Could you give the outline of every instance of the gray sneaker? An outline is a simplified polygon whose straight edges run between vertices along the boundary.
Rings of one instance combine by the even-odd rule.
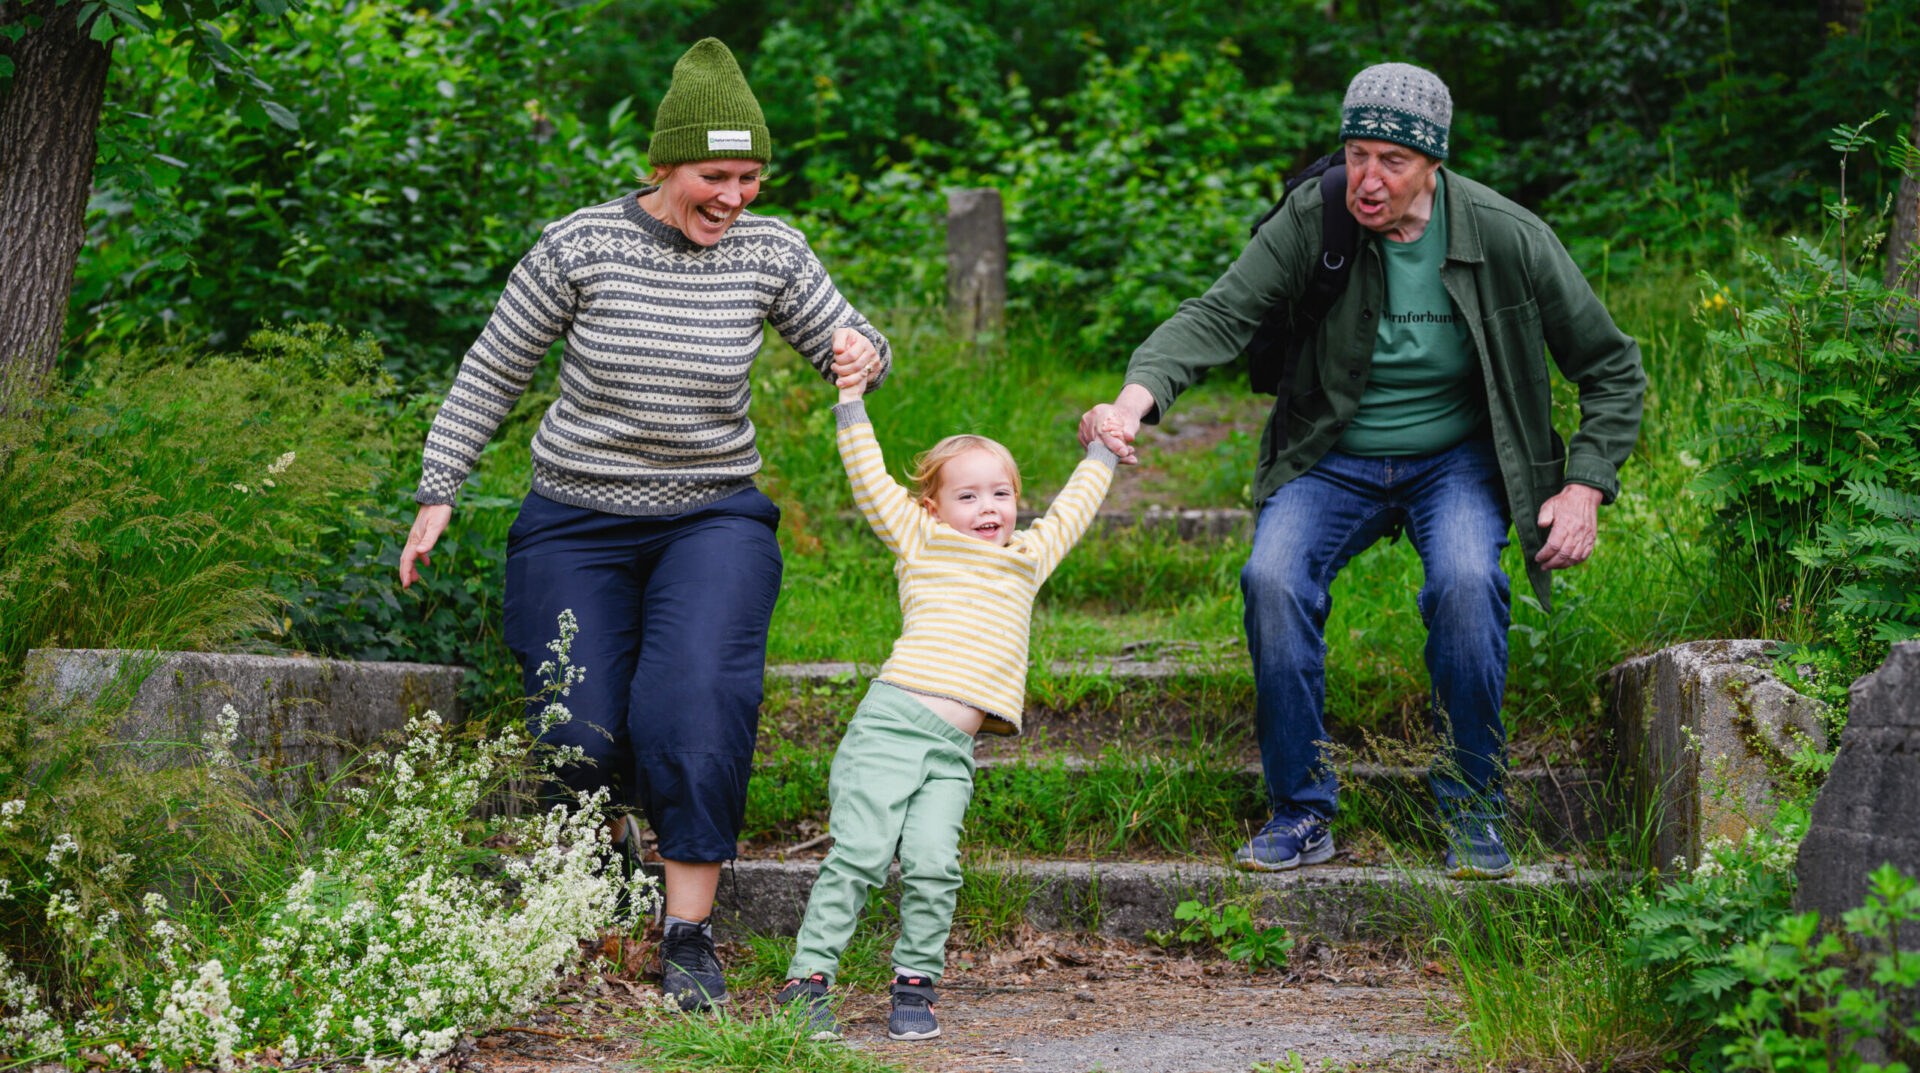
[[[889,1038],[896,1041],[906,1041],[930,1039],[940,1035],[941,1031],[932,1009],[937,997],[931,981],[927,977],[898,975],[891,986],[891,1009],[888,1025]]]
[[[827,1041],[841,1038],[834,1010],[835,1001],[829,996],[829,986],[823,974],[816,973],[803,980],[792,980],[776,995],[775,1002],[783,1007],[799,1002],[799,1016],[804,1017],[805,1027],[810,1030],[808,1038],[815,1041]]]
[[[709,930],[700,924],[669,924],[660,945],[662,964],[662,989],[667,996],[676,1001],[683,1011],[691,1011],[725,1003],[727,995],[723,972]]]

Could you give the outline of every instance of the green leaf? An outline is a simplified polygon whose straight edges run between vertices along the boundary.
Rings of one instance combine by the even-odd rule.
[[[89,36],[92,40],[104,43],[111,40],[115,33],[115,26],[113,14],[102,10],[93,20],[89,29]]]
[[[256,0],[256,7],[262,14],[272,18],[279,18],[284,16],[289,8],[288,0]]]
[[[281,127],[290,131],[298,132],[300,128],[299,121],[293,112],[276,102],[263,99],[259,103],[268,118]]]

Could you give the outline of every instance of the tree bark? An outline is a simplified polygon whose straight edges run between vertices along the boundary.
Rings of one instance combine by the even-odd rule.
[[[0,410],[12,391],[37,391],[54,363],[63,335],[76,264],[84,237],[84,220],[96,157],[96,133],[102,110],[111,53],[108,45],[91,40],[75,18],[82,4],[35,0],[25,4],[8,4],[15,14],[37,15],[46,21],[11,43],[0,37],[0,52],[15,63],[12,87],[0,100]]]
[[[1906,174],[1902,179],[1895,201],[1894,221],[1887,245],[1886,283],[1889,288],[1900,287],[1904,268],[1920,254],[1920,184],[1920,176]],[[1907,137],[1920,145],[1920,82],[1916,82],[1914,111]],[[1920,299],[1920,266],[1916,266],[1913,271],[1905,273],[1905,291]]]

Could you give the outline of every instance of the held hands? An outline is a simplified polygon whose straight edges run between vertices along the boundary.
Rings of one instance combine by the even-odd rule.
[[[1597,508],[1603,496],[1599,490],[1580,484],[1566,484],[1560,492],[1542,504],[1537,520],[1539,527],[1550,528],[1544,548],[1534,559],[1547,570],[1561,569],[1582,564],[1592,553],[1597,543]]]
[[[399,560],[399,573],[402,589],[407,588],[420,577],[416,564],[430,565],[430,552],[450,522],[453,509],[452,504],[428,504],[420,506]]]
[[[1155,405],[1152,394],[1138,384],[1128,384],[1112,404],[1097,404],[1083,415],[1078,428],[1079,440],[1084,447],[1097,438],[1124,464],[1137,465],[1139,460],[1133,442],[1138,433],[1143,416]]]
[[[831,366],[839,392],[839,402],[857,401],[864,396],[868,382],[880,369],[880,357],[872,342],[865,336],[853,329],[844,327],[835,330],[833,338],[833,360]]]

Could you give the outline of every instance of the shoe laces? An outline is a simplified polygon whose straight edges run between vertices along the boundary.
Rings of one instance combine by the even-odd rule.
[[[1275,813],[1260,831],[1260,835],[1281,834],[1306,835],[1313,825],[1321,821],[1311,814],[1295,816]]]

